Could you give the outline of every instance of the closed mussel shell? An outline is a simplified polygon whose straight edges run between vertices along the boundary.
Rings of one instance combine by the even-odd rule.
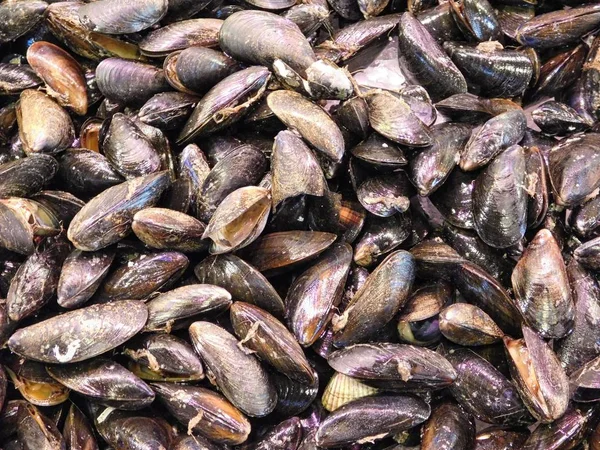
[[[94,251],[108,246],[120,240],[131,232],[131,223],[135,214],[140,210],[152,206],[158,201],[161,194],[169,186],[169,175],[165,172],[158,173],[136,178],[107,189],[88,202],[73,219],[68,230],[69,240],[78,248],[85,251]]]
[[[113,167],[105,156],[95,151],[83,149],[70,149],[62,153],[59,159],[58,177],[68,190],[84,198],[99,194],[103,191],[124,181],[124,179]]]
[[[354,296],[341,316],[334,323],[335,336],[334,343],[337,347],[341,347],[365,341],[392,319],[393,317],[405,303],[412,288],[416,270],[414,257],[410,253],[400,250],[389,255],[371,274],[363,286]]]
[[[94,252],[83,252],[80,250],[73,250],[66,258],[61,270],[57,288],[57,303],[64,308],[74,308],[81,305],[89,300],[93,295],[107,274],[114,258],[114,252],[109,250],[102,250]]]
[[[217,46],[219,33],[223,21],[218,19],[203,18],[176,22],[157,29],[151,32],[140,42],[139,46],[142,53],[149,56],[164,56],[173,51],[181,50],[192,46],[213,47]]]
[[[122,34],[135,33],[148,28],[159,21],[164,16],[167,11],[168,3],[166,0],[137,0],[130,2],[124,2],[117,0],[100,0],[100,1],[87,4],[78,10],[80,22],[89,29],[100,33],[111,34]]]
[[[209,283],[225,289],[237,300],[256,305],[262,309],[269,312],[277,317],[282,317],[284,313],[284,304],[278,293],[264,276],[255,268],[237,256],[230,254],[223,254],[206,258],[195,267],[194,272],[201,283]]]
[[[406,165],[408,161],[401,148],[393,142],[386,139],[377,133],[372,133],[368,138],[361,142],[350,150],[351,154],[365,164],[380,169],[396,169]]]
[[[42,154],[33,154],[26,158],[19,159],[0,165],[0,197],[27,197],[43,188],[56,174],[59,166],[54,158],[48,155]]]
[[[19,442],[23,443],[21,448],[29,448],[28,444],[35,446],[40,446],[37,448],[60,449],[65,449],[65,442],[55,423],[47,417],[36,407],[28,403],[24,403],[19,405],[17,416],[17,425],[16,430]]]
[[[558,136],[568,135],[586,130],[590,126],[590,122],[586,118],[581,116],[576,110],[565,104],[554,101],[548,101],[532,111],[532,118],[535,124],[545,133],[549,135],[560,135]]]
[[[22,0],[18,1],[3,2],[0,6],[0,45],[14,40],[20,36],[26,33],[40,21],[41,21],[48,5],[46,2],[35,0]]]
[[[461,345],[471,346],[476,345],[488,345],[500,341],[504,335],[502,331],[486,313],[476,306],[465,303],[457,303],[448,307],[441,311],[439,321],[440,330],[445,337],[450,340]]]
[[[292,417],[281,422],[269,428],[267,432],[263,436],[253,443],[249,444],[253,450],[281,450],[296,449],[300,443],[303,433],[303,428],[301,421],[298,417]]]
[[[571,387],[573,400],[579,402],[594,402],[600,400],[600,358],[595,358],[581,366],[580,368],[571,374],[569,382]]]
[[[187,426],[190,434],[195,431],[215,442],[234,445],[242,444],[249,436],[252,427],[245,416],[222,396],[210,390],[201,387],[178,385],[166,383],[153,383],[152,387],[155,391],[157,397],[182,425]]]
[[[340,302],[346,280],[349,272],[352,255],[352,248],[346,244],[336,244],[328,250],[308,269],[297,277],[288,292],[286,299],[287,318],[290,329],[294,334],[299,343],[304,346],[312,345],[323,333],[331,317],[333,309]]]
[[[501,31],[501,25],[491,4],[486,0],[461,0],[459,1],[451,1],[452,11],[458,25],[467,37],[479,41],[491,41],[496,40],[500,37]]]
[[[139,119],[144,123],[153,126],[162,130],[171,130],[177,128],[184,123],[191,113],[197,103],[198,98],[188,94],[180,92],[166,92],[156,94],[147,101],[140,109],[138,113]]]
[[[366,384],[386,390],[417,392],[443,388],[453,383],[456,378],[457,374],[451,364],[440,354],[426,348],[409,345],[386,343],[373,343],[371,344],[357,344],[332,353],[328,359],[328,364],[338,372],[359,379]]]
[[[268,95],[267,100],[268,106],[279,119],[289,128],[298,132],[307,142],[328,159],[334,162],[340,162],[346,149],[342,133],[337,125],[329,115],[320,107],[296,92],[284,90],[279,90]]]
[[[236,122],[247,112],[249,108],[261,98],[264,93],[271,75],[267,67],[253,66],[232,74],[225,78],[210,89],[207,93],[198,103],[194,111],[176,139],[179,144],[188,143],[198,137],[208,135],[226,127]]]
[[[182,339],[170,334],[158,333],[154,334],[145,334],[128,342],[123,352],[131,360],[128,366],[136,375],[143,379],[157,381],[194,381],[203,379],[204,375],[202,363],[190,344]]]
[[[465,172],[456,166],[446,179],[443,185],[443,189],[439,189],[432,193],[430,200],[436,207],[448,222],[453,226],[465,229],[473,229],[475,225],[473,215],[473,198],[472,194],[477,174],[476,172]]]
[[[562,257],[561,250],[550,230],[542,228],[531,241],[513,271],[512,278],[512,285],[515,296],[515,302],[527,324],[545,338],[560,338],[566,336],[572,330],[574,318],[574,307],[565,264]]]
[[[184,252],[197,252],[207,249],[207,242],[202,240],[202,236],[205,230],[205,225],[195,218],[183,213],[164,208],[146,208],[136,213],[133,218],[132,227],[133,231],[140,240],[150,247],[158,249],[166,249]]]
[[[27,61],[49,88],[48,93],[57,100],[60,105],[70,108],[79,115],[85,115],[87,111],[88,101],[86,79],[82,68],[79,64],[68,52],[49,42],[37,41],[29,47],[27,53]]]
[[[457,376],[454,382],[450,387],[450,392],[463,408],[478,419],[488,423],[512,425],[523,425],[533,422],[514,385],[500,372],[494,366],[471,350],[463,348],[449,350],[445,355],[456,371]]]
[[[192,285],[183,286],[161,294],[150,300],[147,304],[149,315],[146,329],[154,331],[163,330],[168,330],[178,320],[202,314],[218,313],[226,310],[231,303],[231,296],[229,292],[222,288],[211,284],[190,284]]]
[[[195,348],[208,368],[212,372],[216,384],[226,397],[243,412],[253,417],[261,417],[267,415],[275,408],[277,401],[277,393],[270,381],[267,373],[255,356],[248,354],[238,346],[238,341],[235,337],[219,326],[208,322],[195,322],[190,327],[190,337]]]
[[[471,416],[467,413],[458,405],[452,402],[443,402],[432,409],[431,415],[423,427],[421,447],[422,450],[453,450],[473,448],[475,440],[475,424]]]
[[[117,58],[108,58],[101,61],[96,68],[96,81],[98,88],[103,95],[110,100],[121,104],[142,105],[155,94],[169,90],[169,86],[164,76],[163,70],[149,64]]]
[[[569,381],[558,359],[550,347],[530,328],[523,326],[523,339],[504,338],[504,342],[512,378],[513,378],[522,398],[532,415],[542,422],[549,423],[561,417],[567,409],[569,400]]]
[[[179,278],[189,264],[188,258],[181,252],[167,251],[140,255],[118,268],[105,279],[97,292],[96,299],[103,302],[125,299],[136,299],[143,300],[148,298],[151,294]]]
[[[75,404],[71,404],[63,428],[62,432],[67,448],[76,449],[80,449],[97,450],[98,448],[95,435],[91,428],[87,418]]]
[[[530,434],[526,428],[507,428],[500,426],[490,426],[477,433],[475,440],[475,446],[476,450],[483,450],[516,449],[521,447],[527,439]]]
[[[316,442],[321,447],[327,448],[336,447],[357,442],[361,442],[365,439],[372,440],[380,439],[409,429],[423,422],[430,416],[430,406],[418,397],[408,396],[382,396],[380,397],[367,397],[356,400],[341,407],[329,415],[319,426],[316,436]],[[357,427],[356,424],[360,419],[365,427]]]
[[[0,63],[0,95],[17,95],[27,89],[32,89],[42,84],[43,82],[36,74],[32,67],[26,64],[19,65],[8,63]]]
[[[53,364],[82,361],[106,352],[120,345],[139,332],[145,324],[148,316],[147,308],[141,301],[127,300],[95,305],[79,309],[53,317],[18,330],[9,339],[9,348],[14,352],[29,359]],[[40,347],[40,341],[45,343]]]
[[[293,336],[282,323],[268,313],[253,305],[241,302],[234,302],[229,310],[233,329],[243,346],[249,349],[261,359],[294,381],[306,384],[312,384],[314,380],[313,370],[305,356],[303,351]]]
[[[23,144],[23,149],[27,154],[38,153],[46,153],[53,154],[64,150],[72,144],[74,139],[74,133],[73,124],[67,112],[44,93],[34,90],[26,90],[21,93],[20,100],[17,106],[17,119],[19,126],[19,135]]]
[[[381,256],[386,254],[396,248],[409,237],[412,225],[410,215],[407,213],[390,216],[386,218],[370,217],[364,228],[363,233],[355,245],[354,254],[354,262],[360,266],[368,267],[376,263]]]
[[[175,65],[175,70],[178,81],[186,88],[192,91],[200,93],[205,92],[227,76],[239,69],[239,66],[237,62],[223,53],[213,49],[202,46],[193,46],[187,48],[179,53]]]
[[[48,372],[53,378],[74,391],[87,397],[93,398],[96,402],[121,409],[141,409],[150,404],[154,399],[154,393],[146,383],[122,366],[108,359],[97,358],[92,360],[73,364],[47,367]]]

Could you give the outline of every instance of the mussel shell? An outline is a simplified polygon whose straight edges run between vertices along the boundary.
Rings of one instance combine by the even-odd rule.
[[[496,157],[488,167],[477,177],[473,190],[473,214],[476,230],[481,239],[489,245],[498,248],[505,248],[515,244],[522,238],[526,230],[527,196],[525,189],[525,159],[524,150],[519,146],[513,146]]]
[[[411,428],[423,422],[430,416],[430,406],[420,398],[411,396],[383,396],[381,397],[366,397],[347,404],[330,414],[319,426],[316,436],[318,446],[326,448],[336,447],[361,441],[365,439],[372,440],[379,439]],[[363,421],[364,427],[356,427],[357,421]]]
[[[17,95],[27,89],[32,89],[42,84],[43,82],[29,65],[25,64],[20,65],[7,63],[0,63],[0,95]]]
[[[202,314],[218,313],[224,311],[230,306],[232,297],[229,292],[222,288],[214,285],[206,284],[190,284],[192,285],[183,286],[161,294],[150,300],[147,304],[149,314],[146,326],[146,330],[159,330],[168,329],[175,321]]]
[[[80,250],[74,250],[68,255],[63,264],[58,282],[57,291],[57,303],[64,308],[74,308],[81,305],[90,299],[106,276],[114,258],[114,251],[109,251],[83,252]]]
[[[105,190],[86,204],[73,219],[68,230],[68,238],[78,249],[86,251],[94,251],[108,246],[118,241],[130,233],[131,229],[131,223],[136,212],[152,205],[157,202],[161,194],[169,186],[169,175],[165,172],[157,173],[133,179]]]
[[[439,321],[440,330],[446,338],[458,344],[467,346],[472,345],[487,345],[499,342],[504,335],[502,331],[489,316],[482,310],[476,306],[465,303],[458,303],[449,306],[440,312]]]
[[[55,364],[77,362],[92,358],[120,345],[139,332],[145,324],[148,316],[147,308],[142,302],[133,300],[126,300],[90,306],[56,316],[18,330],[10,337],[8,345],[11,351],[32,360]],[[40,346],[40,341],[45,344]]]
[[[253,450],[284,450],[297,448],[300,443],[303,433],[303,427],[299,417],[293,417],[288,419],[287,419],[272,427],[259,439],[253,443],[249,444]]]
[[[32,448],[65,449],[65,443],[63,438],[55,423],[52,422],[49,418],[42,414],[38,408],[28,403],[24,403],[19,405],[17,416],[18,420],[16,430],[19,442],[23,443],[19,448]]]
[[[344,153],[345,147],[343,136],[338,126],[324,110],[301,95],[295,92],[283,90],[279,90],[268,95],[267,100],[268,106],[279,119],[289,128],[295,130],[310,144],[327,158],[335,162],[340,162]]]
[[[26,90],[21,93],[19,102],[16,109],[19,128],[19,135],[23,144],[23,149],[27,154],[38,153],[46,153],[55,154],[71,146],[75,138],[73,124],[67,112],[46,95],[39,91],[33,90]]]
[[[221,327],[209,322],[194,322],[190,327],[190,335],[193,345],[213,375],[216,383],[225,396],[237,407],[243,412],[252,417],[261,417],[267,415],[275,408],[277,401],[277,393],[270,381],[266,371],[254,356],[243,351],[238,345],[238,340]]]
[[[232,74],[222,80],[210,89],[206,95],[199,101],[191,116],[181,131],[177,139],[178,144],[188,143],[198,137],[213,133],[228,126],[237,121],[247,112],[248,108],[260,99],[263,95],[271,75],[266,67],[252,66]]]
[[[98,447],[94,433],[86,417],[75,404],[71,404],[63,428],[62,432],[67,448],[76,449],[81,449],[85,448],[91,450],[97,450]]]
[[[47,367],[48,372],[53,378],[74,391],[91,398],[98,403],[122,409],[142,409],[154,401],[154,393],[146,383],[120,365],[108,359],[102,358],[97,358],[92,360],[74,364]]]
[[[48,4],[44,1],[32,0],[19,0],[0,3],[0,44],[4,44],[14,40],[26,33],[38,23],[42,20]]]
[[[411,290],[415,276],[416,266],[414,258],[410,253],[400,250],[391,254],[374,270],[361,288],[354,296],[341,316],[334,325],[334,346],[341,347],[365,341],[389,322],[405,303]]]
[[[197,103],[198,99],[191,95],[180,92],[166,92],[156,94],[145,103],[139,110],[138,115],[139,119],[144,123],[153,126],[162,130],[170,130],[175,129],[182,125],[189,116]]]
[[[168,2],[165,0],[143,0],[135,2],[123,2],[119,0],[101,0],[98,2],[94,2],[83,5],[78,11],[80,22],[89,29],[96,32],[108,34],[122,34],[135,33],[148,28],[159,21],[167,13]]]
[[[467,413],[457,404],[450,402],[443,402],[432,409],[431,416],[423,426],[421,448],[423,450],[447,450],[465,448],[473,448],[475,441],[475,424],[471,416]]]
[[[166,383],[153,383],[152,386],[158,398],[178,421],[188,428],[189,432],[195,431],[215,442],[236,445],[246,441],[251,431],[251,425],[241,412],[220,395],[210,390],[201,387],[177,385]]]
[[[490,41],[497,40],[500,36],[502,29],[493,7],[487,0],[463,0],[455,1],[450,2],[452,7],[452,11],[458,26],[464,32],[467,37],[480,41]]]
[[[151,32],[139,43],[139,47],[142,53],[149,56],[165,56],[174,51],[185,49],[192,46],[213,47],[218,45],[218,41],[219,31],[223,23],[223,20],[208,18],[200,18],[176,22],[157,29]]]
[[[361,266],[367,267],[372,265],[377,261],[379,257],[388,253],[396,248],[409,237],[412,225],[409,213],[405,213],[386,218],[370,217],[362,235],[355,246],[354,257],[354,262]]]
[[[532,112],[532,118],[535,124],[545,133],[549,135],[568,135],[586,130],[591,124],[575,110],[567,105],[554,101],[549,101],[541,105]]]
[[[464,77],[426,28],[413,16],[409,13],[404,13],[401,17],[399,25],[399,44],[400,58],[404,60],[404,65],[419,84],[426,89],[434,101],[438,101],[455,94],[467,92],[467,84]]]
[[[123,182],[124,178],[118,173],[114,169],[105,156],[95,151],[84,149],[69,149],[61,154],[59,159],[58,176],[67,189],[75,194],[86,198],[98,194],[111,187]]]
[[[205,231],[205,225],[195,218],[183,213],[164,208],[146,208],[136,213],[133,218],[132,229],[136,236],[149,247],[157,249],[166,249],[184,252],[198,252],[206,249],[208,245],[207,241],[202,241],[202,236]]]
[[[155,94],[169,90],[169,86],[164,76],[163,70],[150,65],[139,62],[116,58],[108,58],[101,61],[96,68],[96,81],[98,88],[103,95],[110,100],[121,104],[142,105]]]
[[[227,76],[239,69],[238,63],[225,54],[213,49],[197,46],[192,46],[182,51],[177,55],[177,59],[175,65],[176,76],[180,83],[186,88],[199,93],[205,92]]]
[[[473,172],[464,172],[458,167],[456,167],[448,176],[443,184],[443,188],[435,191],[430,198],[433,204],[451,225],[464,229],[473,229],[475,226],[473,215],[473,195],[472,195],[477,173]]]
[[[55,159],[49,155],[41,154],[33,154],[27,158],[19,159],[0,165],[0,197],[27,197],[43,188],[54,176],[57,172],[59,167]]]

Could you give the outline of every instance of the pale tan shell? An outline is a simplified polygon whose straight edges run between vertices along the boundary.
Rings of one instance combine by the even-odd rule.
[[[360,398],[370,396],[379,393],[379,389],[367,385],[355,378],[350,377],[336,371],[331,378],[323,393],[322,400],[322,405],[327,411],[331,412],[352,401]]]

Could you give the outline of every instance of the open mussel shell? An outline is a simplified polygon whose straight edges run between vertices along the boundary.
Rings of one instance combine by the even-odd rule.
[[[164,172],[158,173],[136,178],[107,189],[87,203],[76,215],[69,226],[68,233],[69,240],[79,249],[85,251],[94,251],[108,246],[120,240],[131,232],[131,223],[135,214],[139,211],[156,203],[162,193],[170,183],[168,174]]]
[[[184,252],[198,252],[206,249],[209,244],[201,239],[205,231],[205,225],[195,218],[183,213],[164,208],[157,208],[146,208],[136,213],[133,218],[132,229],[136,236],[149,247],[157,249],[170,250],[174,250]]]
[[[421,445],[421,450],[446,450],[462,448],[474,448],[475,440],[475,424],[473,419],[462,407],[451,401],[445,401],[432,408],[431,415],[423,427]]]
[[[561,417],[567,409],[569,400],[569,381],[558,359],[550,347],[532,330],[528,326],[523,326],[523,339],[504,338],[504,343],[512,376],[523,400],[532,415],[542,422],[546,423],[551,422]]]
[[[595,317],[600,313],[600,287],[594,276],[579,264],[576,259],[572,259],[567,266],[567,272],[569,279],[573,301],[575,306],[575,312],[572,332],[564,338],[557,342],[555,349],[557,355],[567,374],[571,373],[593,359],[599,354],[596,344],[600,339],[600,331],[596,325]]]
[[[412,185],[405,172],[391,172],[393,173],[371,176],[359,185],[356,191],[357,198],[363,207],[369,212],[376,216],[385,218],[407,211],[410,205],[410,197],[414,190]]]
[[[170,291],[160,294],[147,303],[149,315],[145,330],[160,331],[165,330],[167,331],[179,320],[204,314],[216,314],[221,312],[227,310],[231,303],[231,294],[223,288],[209,284],[192,284],[185,286],[179,287]]]
[[[238,341],[235,337],[219,326],[209,322],[194,322],[190,327],[190,336],[195,349],[200,355],[208,368],[213,374],[215,383],[228,399],[243,412],[252,417],[261,417],[267,415],[275,408],[277,401],[277,393],[269,379],[268,374],[257,359],[251,353],[247,353],[238,345]]]
[[[489,345],[500,341],[504,335],[502,331],[490,317],[481,309],[474,305],[463,303],[457,303],[442,310],[439,317],[439,325],[441,333],[448,339],[460,345],[468,346]]]
[[[167,409],[182,425],[188,429],[189,433],[196,432],[214,442],[235,445],[240,444],[247,440],[251,430],[251,426],[247,418],[221,395],[202,387],[179,385],[167,383],[152,383],[152,387],[160,401]]]
[[[0,6],[0,44],[4,44],[14,40],[26,33],[38,23],[42,20],[48,4],[44,1],[32,0],[18,0],[14,1],[3,2]]]
[[[279,204],[286,199],[300,195],[322,196],[327,188],[325,178],[317,160],[312,152],[302,140],[291,131],[281,131],[275,138],[271,159],[272,183],[273,208],[276,209]]]
[[[584,35],[597,28],[600,23],[600,7],[596,4],[591,4],[564,10],[559,10],[537,15],[520,26],[517,30],[516,39],[523,45],[536,48],[547,48],[558,47],[562,45],[576,42]]]
[[[555,339],[566,336],[572,330],[574,318],[574,308],[565,264],[559,246],[551,232],[547,229],[541,229],[532,239],[512,273],[512,285],[515,297],[515,303],[528,325],[539,333],[542,337]]]
[[[29,448],[28,443],[32,446],[40,446],[37,448],[58,449],[65,449],[65,443],[64,439],[54,422],[43,414],[37,407],[25,402],[19,405],[17,416],[17,424],[16,429],[18,440],[21,443],[20,448]]]
[[[525,156],[522,147],[515,145],[506,150],[496,157],[476,179],[473,190],[473,216],[476,230],[481,239],[489,245],[498,248],[506,248],[519,242],[526,230],[527,196],[525,189]]]
[[[465,78],[425,27],[410,13],[403,13],[399,25],[399,51],[402,65],[415,79],[416,83],[424,87],[435,102],[455,94],[467,92],[467,84]]]
[[[44,93],[34,90],[25,90],[21,94],[16,110],[19,127],[19,135],[23,144],[23,149],[27,154],[40,153],[55,154],[71,146],[75,138],[73,124],[67,112]]]
[[[169,86],[164,76],[163,70],[149,64],[117,58],[108,58],[101,61],[96,68],[96,81],[98,88],[103,95],[110,100],[121,104],[142,105],[155,94],[169,90]]]
[[[149,405],[154,399],[154,393],[146,383],[122,366],[110,360],[102,358],[97,358],[92,360],[75,364],[47,367],[48,373],[56,380],[75,392],[94,399],[98,403],[122,409],[140,409]]]
[[[0,197],[26,197],[39,191],[54,177],[58,170],[58,165],[55,159],[49,155],[41,154],[33,154],[26,158],[19,159],[0,165]]]
[[[527,215],[528,227],[534,228],[539,226],[544,220],[547,214],[550,200],[549,197],[549,185],[547,171],[547,163],[542,153],[538,147],[533,146],[526,149],[526,163],[528,199]]]
[[[430,130],[432,137],[432,145],[419,151],[409,162],[409,176],[412,182],[417,188],[420,195],[428,196],[442,185],[459,161],[461,153],[471,134],[472,128],[465,124],[447,123],[433,126]]]
[[[48,87],[47,93],[56,99],[60,105],[68,107],[81,116],[86,114],[88,105],[87,86],[84,72],[81,66],[68,52],[49,42],[39,41],[31,45],[27,51],[27,61],[36,72],[44,81]]]
[[[96,32],[107,34],[122,34],[135,33],[148,28],[159,21],[167,13],[168,2],[165,0],[138,0],[130,2],[123,2],[119,0],[99,0],[101,1],[86,4],[80,8],[78,12],[81,23],[89,29]]]
[[[204,378],[204,373],[201,361],[188,342],[171,334],[158,333],[156,334],[145,334],[138,338],[132,340],[127,343],[123,352],[132,362],[127,366],[137,375],[143,379],[155,381],[196,381]]]
[[[264,93],[271,75],[266,67],[253,66],[246,69],[233,73],[214,86],[198,103],[194,111],[176,139],[179,144],[188,143],[198,137],[213,133],[238,121],[248,110],[254,104],[261,98]]]
[[[61,270],[57,288],[57,303],[64,308],[74,308],[79,306],[88,301],[93,295],[106,276],[113,261],[114,257],[114,252],[109,250],[108,251],[84,252],[80,250],[74,250],[69,254],[65,260]]]
[[[484,166],[494,159],[498,154],[521,141],[524,135],[527,126],[525,114],[522,110],[511,110],[496,116],[487,121],[481,128],[474,130],[461,156],[460,165],[461,169],[467,171],[475,170]]]
[[[31,66],[24,64],[20,65],[8,63],[0,63],[0,95],[17,95],[27,89],[33,89],[42,84],[44,82],[37,75]]]
[[[336,244],[328,250],[308,269],[295,279],[288,292],[286,299],[287,318],[289,327],[300,344],[304,346],[310,346],[325,332],[325,328],[331,319],[333,308],[339,304],[343,293],[343,289],[349,272],[352,255],[351,247],[346,244]]]
[[[214,47],[218,45],[218,41],[219,31],[223,22],[222,20],[209,18],[199,18],[176,22],[157,29],[149,33],[139,44],[142,54],[155,57],[165,56],[174,51],[185,49],[193,46],[210,47]]]
[[[454,63],[464,75],[469,85],[474,88],[475,93],[480,93],[488,97],[494,97],[511,98],[523,95],[533,76],[534,66],[532,60],[526,53],[516,50],[506,50],[497,42],[488,42],[482,43],[475,47],[460,43],[446,42],[444,48]],[[476,0],[475,3],[481,3],[481,0]]]
[[[451,364],[442,355],[426,348],[403,344],[381,343],[374,343],[370,344],[357,344],[332,353],[328,359],[328,364],[338,372],[356,378],[369,385],[385,390],[408,392],[418,392],[435,389],[441,389],[453,383],[457,375]]]
[[[271,207],[271,198],[269,190],[261,187],[253,186],[248,186],[237,189],[227,196],[217,208],[210,220],[202,237],[211,240],[210,254],[219,254],[231,252],[247,246],[261,234],[266,225]]]
[[[63,226],[67,226],[73,218],[85,204],[83,201],[66,191],[47,190],[43,190],[34,195],[32,199],[43,205],[52,212]]]
[[[342,133],[337,125],[323,109],[301,95],[292,91],[280,90],[268,95],[267,100],[268,106],[279,119],[289,128],[296,131],[312,146],[328,159],[335,162],[340,162],[344,153],[345,145]]]
[[[131,259],[127,263],[120,266],[105,279],[98,290],[95,299],[99,302],[106,302],[124,299],[134,299],[145,300],[157,290],[169,285],[180,277],[189,264],[189,260],[183,253],[172,251],[166,251],[139,255]]]
[[[64,402],[68,399],[70,392],[69,388],[59,383],[49,376],[43,364],[21,358],[15,355],[10,355],[5,359],[6,371],[15,387],[28,402],[37,406],[51,406],[58,405]],[[2,368],[0,378],[6,385],[6,373]],[[0,399],[4,404],[5,391]]]
[[[263,11],[248,10],[238,12],[233,14],[225,20],[219,34],[219,45],[224,52],[239,61],[271,67],[275,60],[281,60],[302,76],[310,65],[317,60],[310,45],[296,24],[275,14]]]
[[[363,441],[365,439],[371,440],[380,439],[409,429],[423,422],[430,416],[430,406],[417,396],[382,396],[380,397],[369,397],[358,399],[343,406],[332,413],[320,424],[316,436],[316,441],[319,447],[330,448]],[[365,427],[357,427],[356,424],[359,420],[364,422]]]
[[[146,323],[148,312],[143,302],[132,300],[114,302],[86,307],[44,320],[16,331],[9,340],[8,347],[14,352],[29,359],[53,364],[71,362],[78,362],[94,357],[120,345],[139,332]],[[44,346],[39,345],[43,340]]]
[[[387,324],[406,302],[414,281],[416,269],[415,259],[411,254],[405,251],[400,250],[391,254],[374,270],[361,288],[354,296],[340,317],[336,318],[334,325],[334,346],[342,347],[367,340]]]
[[[230,309],[230,316],[233,329],[243,347],[250,350],[265,362],[294,381],[309,385],[315,382],[313,370],[305,356],[303,350],[293,336],[282,323],[265,311],[253,305],[241,302],[234,302]]]
[[[564,139],[555,147],[551,151],[549,155],[549,174],[557,204],[568,206],[572,206],[582,203],[600,184],[600,178],[597,174],[596,168],[600,162],[600,153],[596,150],[600,144],[600,134],[594,133],[586,133]],[[581,161],[586,161],[586,164],[581,164]]]
[[[386,138],[398,143],[410,146],[420,147],[430,145],[432,139],[430,131],[426,126],[412,111],[409,105],[401,98],[388,92],[380,91],[374,91],[367,94],[366,99],[369,110],[369,120],[372,128]]]
[[[304,231],[290,231],[265,234],[247,248],[245,252],[247,262],[261,272],[269,275],[291,269],[296,265],[309,261],[315,258],[332,245],[336,238],[333,233]]]
[[[97,450],[97,445],[96,438],[87,418],[76,405],[72,403],[70,406],[63,428],[62,432],[67,448],[87,448],[91,450]]]
[[[553,101],[549,101],[541,105],[532,112],[532,118],[534,122],[545,134],[552,135],[560,135],[558,136],[568,135],[586,130],[591,124],[586,118],[581,116],[577,111],[569,106],[559,102]]]

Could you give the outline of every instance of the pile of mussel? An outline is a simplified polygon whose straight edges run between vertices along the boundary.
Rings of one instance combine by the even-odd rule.
[[[600,450],[600,4],[566,0],[360,0],[0,0],[0,450],[318,450]]]

